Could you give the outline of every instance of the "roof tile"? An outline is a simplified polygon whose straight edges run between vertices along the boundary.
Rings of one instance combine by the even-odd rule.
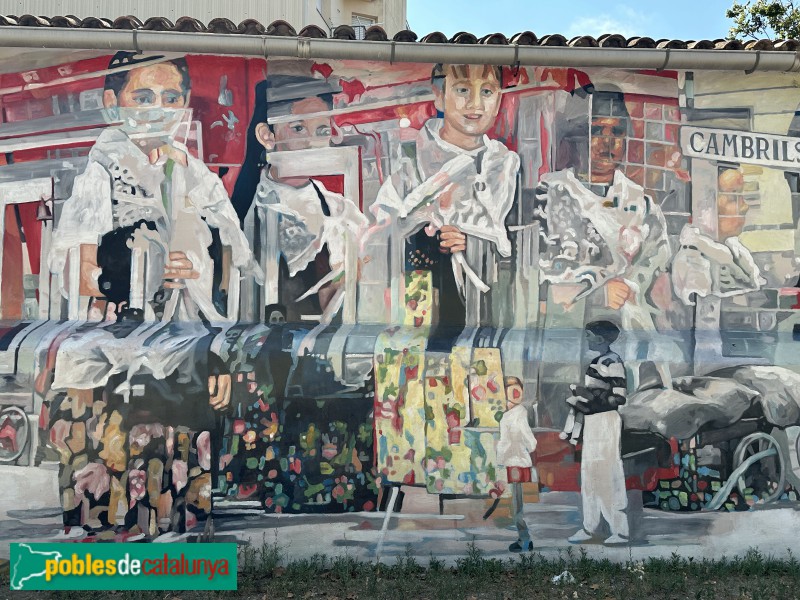
[[[402,30],[395,34],[393,38],[392,37],[393,41],[402,42],[416,42],[418,38],[417,34],[415,32],[405,29],[407,30]]]
[[[631,48],[638,48],[653,49],[657,47],[656,41],[649,37],[634,37],[629,39],[628,39],[626,47]]]
[[[205,25],[197,19],[185,16],[179,18],[175,23],[174,30],[176,31],[188,33],[197,32],[206,32],[207,30]]]
[[[509,43],[508,38],[504,35],[499,33],[495,33],[486,35],[478,39],[478,44],[493,45],[508,45]]]
[[[800,40],[778,40],[774,45],[774,50],[795,52],[800,48]]]
[[[31,15],[24,15],[19,18],[18,23],[20,26],[35,27],[49,27],[50,23],[48,19]]]
[[[478,38],[474,35],[468,32],[457,32],[450,40],[451,43],[464,44],[478,44]]]
[[[270,23],[265,32],[268,35],[286,37],[297,37],[297,33],[293,26],[286,21],[282,20],[277,20]]]
[[[303,37],[319,39],[324,39],[328,37],[326,32],[320,27],[316,25],[308,25],[299,31],[299,36]]]
[[[443,33],[436,31],[438,32],[433,32],[428,34],[422,38],[421,42],[426,43],[448,43],[448,39]]]
[[[600,47],[609,48],[623,48],[627,47],[627,39],[623,36],[619,34],[604,34],[598,38],[598,42]]]
[[[94,17],[89,17],[82,20],[80,26],[81,28],[102,29],[113,29],[113,23],[108,21],[107,19],[103,19]]]
[[[112,24],[114,29],[130,30],[141,29],[143,26],[142,22],[137,17],[130,15],[118,17]],[[81,26],[80,20],[78,20],[78,26]],[[56,26],[54,22],[52,26]]]
[[[566,37],[560,34],[551,34],[539,39],[538,45],[543,46],[567,46],[567,41]]]
[[[142,29],[149,31],[170,31],[174,30],[175,26],[170,20],[165,17],[151,17],[146,20]]]
[[[590,36],[577,36],[568,41],[568,45],[572,47],[599,47],[598,41],[594,38]]]
[[[654,48],[704,50],[744,50],[797,52],[800,48],[800,40],[748,40],[744,41],[723,39],[709,40],[689,40],[661,39],[656,41],[649,37],[634,37],[627,39],[618,34],[604,34],[598,37],[586,36],[577,36],[568,40],[563,34],[552,34],[538,38],[532,31],[525,31],[515,34],[509,38],[501,33],[493,33],[479,37],[469,32],[458,32],[450,39],[442,33],[435,31],[422,36],[412,30],[401,30],[391,38],[398,42],[444,43],[506,45],[525,45],[618,48]],[[298,36],[294,27],[285,21],[274,21],[267,26],[253,19],[247,19],[238,25],[225,18],[214,18],[206,25],[194,18],[185,16],[172,23],[167,17],[151,17],[144,22],[132,15],[121,16],[112,21],[106,18],[90,17],[81,19],[73,15],[46,17],[27,14],[22,16],[10,15],[0,15],[0,26],[75,28],[193,32],[206,32],[220,34]],[[313,38],[328,38],[353,40],[357,38],[355,31],[350,25],[340,25],[330,32],[316,25],[308,25],[300,30],[299,36]],[[376,25],[367,29],[363,39],[369,41],[386,41],[389,37],[384,29]]]
[[[744,49],[744,45],[741,41],[737,40],[731,40],[723,39],[721,40],[716,40],[715,45],[717,49],[728,50],[740,50]]]
[[[667,39],[657,42],[657,48],[662,49],[687,49],[687,42],[679,40],[665,40]]]
[[[50,19],[50,24],[52,27],[69,28],[80,27],[80,20],[75,17],[71,16],[56,16]]]
[[[381,27],[377,25],[373,25],[366,30],[364,38],[367,41],[387,41],[388,37],[386,31]]]
[[[762,50],[767,51],[774,50],[774,45],[770,40],[766,39],[760,40],[752,40],[745,43],[744,47],[748,50]]]
[[[538,38],[533,32],[529,31],[524,31],[515,34],[510,38],[509,43],[519,45],[536,45]]]
[[[232,21],[226,18],[214,18],[208,24],[207,29],[209,33],[228,34],[233,34],[238,33],[238,28]]]
[[[345,40],[356,40],[356,36],[355,29],[349,25],[343,24],[336,27],[333,32],[332,38],[336,39]]]

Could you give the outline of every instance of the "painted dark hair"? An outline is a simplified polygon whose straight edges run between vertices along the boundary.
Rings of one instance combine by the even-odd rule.
[[[108,67],[111,72],[106,75],[104,83],[104,90],[112,90],[117,98],[128,81],[131,69],[145,66],[164,56],[143,56],[132,52],[120,51],[113,56]],[[181,76],[181,90],[185,99],[191,90],[191,80],[187,63],[185,58],[176,58],[162,62],[173,65]]]
[[[464,76],[466,76],[466,67],[469,65],[459,65],[438,63],[433,68],[431,76],[431,84],[443,92],[446,76],[446,71],[448,67],[454,67],[457,71],[460,69],[464,69]],[[485,70],[488,69],[492,71],[501,88],[503,87],[503,70],[501,66],[495,65],[483,65]]]
[[[256,84],[253,106],[253,114],[247,130],[245,156],[240,173],[236,181],[231,200],[241,222],[244,220],[252,204],[261,176],[261,170],[266,164],[265,153],[256,133],[258,125],[267,123],[268,114],[290,114],[291,105],[298,101],[311,97],[318,97],[331,109],[333,105],[333,95],[336,89],[328,86],[329,91],[322,93],[302,93],[302,84],[320,81],[313,78],[287,75],[274,75]],[[297,93],[283,93],[283,97],[273,101],[269,99],[273,91],[292,89],[297,89]],[[274,131],[274,127],[269,125],[270,131]]]
[[[627,135],[630,136],[632,132],[632,122],[624,98],[624,94],[620,91],[616,89],[612,91],[592,91],[592,118],[601,118],[606,117],[619,119],[624,122]]]
[[[617,340],[620,334],[620,329],[616,324],[610,321],[598,320],[590,323],[585,326],[585,330],[601,337],[609,344]]]

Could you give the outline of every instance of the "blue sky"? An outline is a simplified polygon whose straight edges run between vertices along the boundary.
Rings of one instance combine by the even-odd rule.
[[[724,15],[734,0],[666,0],[659,2],[651,0],[629,1],[563,0],[407,0],[407,18],[411,29],[421,35],[437,30],[449,35],[462,31],[468,31],[479,36],[489,33],[500,32],[509,36],[520,31],[531,30],[538,36],[559,32],[569,38],[576,35],[600,35],[604,33],[619,33],[627,37],[636,35],[686,40],[726,38],[731,22]]]

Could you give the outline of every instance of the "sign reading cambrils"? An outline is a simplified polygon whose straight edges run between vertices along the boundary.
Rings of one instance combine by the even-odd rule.
[[[11,570],[10,589],[18,590],[237,590],[237,546],[233,543],[190,544],[146,544],[124,543],[102,544],[36,543],[11,543]]]
[[[786,170],[800,171],[800,138],[790,136],[756,133],[734,130],[728,130],[682,126],[680,136],[682,153],[687,157],[766,166]]]

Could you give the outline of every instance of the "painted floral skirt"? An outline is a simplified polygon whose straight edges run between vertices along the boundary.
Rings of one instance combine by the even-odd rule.
[[[147,417],[128,405],[108,402],[102,390],[71,390],[55,397],[50,406],[50,440],[60,453],[59,488],[65,531],[81,529],[102,539],[123,541],[132,537],[153,537],[168,531],[183,533],[211,513],[211,457],[209,431],[194,431],[187,427],[148,421]]]

